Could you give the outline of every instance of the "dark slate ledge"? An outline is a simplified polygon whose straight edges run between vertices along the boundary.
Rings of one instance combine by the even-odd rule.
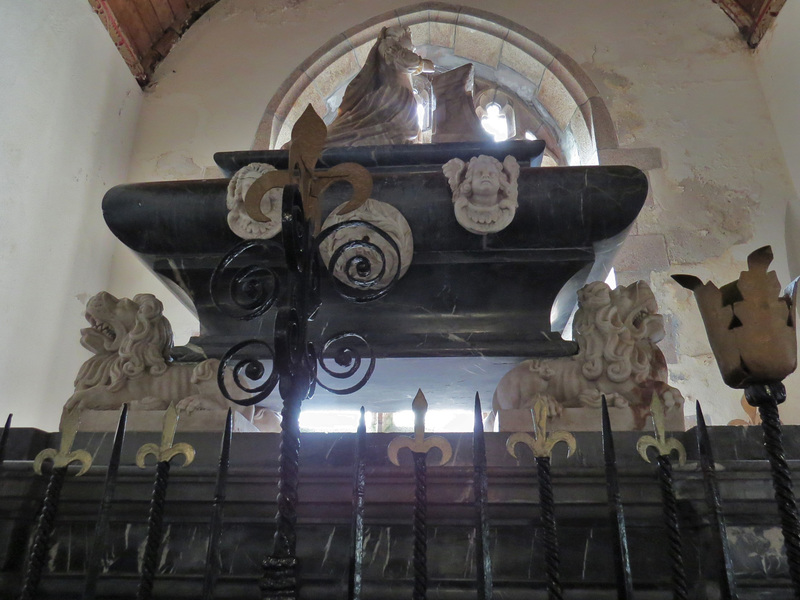
[[[487,144],[483,142],[469,142],[426,144],[416,144],[385,146],[329,147],[324,150],[317,164],[317,168],[327,168],[345,162],[356,162],[368,168],[391,166],[441,165],[453,158],[460,158],[465,161],[480,154],[492,156],[501,161],[510,154],[522,163],[529,163],[533,167],[539,166],[546,144],[541,140],[520,140]],[[239,169],[253,162],[269,163],[279,169],[286,169],[288,165],[288,150],[260,150],[258,151],[242,151],[218,152],[214,154],[214,160],[226,176],[230,177]]]

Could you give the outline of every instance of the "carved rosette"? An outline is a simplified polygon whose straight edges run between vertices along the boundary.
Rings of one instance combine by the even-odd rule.
[[[323,225],[323,235],[319,248],[321,257],[333,276],[348,287],[359,289],[369,288],[374,291],[385,289],[395,280],[403,276],[410,266],[413,255],[413,238],[410,226],[399,210],[389,204],[370,198],[359,208],[345,214],[340,214],[345,204],[340,205],[330,213]],[[334,231],[325,236],[326,231],[335,227]],[[349,226],[343,224],[355,222]]]
[[[245,197],[252,184],[263,175],[276,170],[272,165],[261,163],[251,163],[236,172],[229,183],[226,202],[228,210],[227,220],[230,228],[238,237],[245,239],[269,239],[277,235],[281,230],[281,212],[282,188],[272,188],[261,197],[260,211],[270,219],[264,222],[257,221],[248,215],[245,206]]]
[[[454,212],[458,223],[468,231],[478,235],[498,232],[504,229],[512,222],[517,208],[519,165],[513,156],[506,156],[503,162],[486,155],[471,158],[468,163],[458,158],[451,159],[442,168],[453,193]]]

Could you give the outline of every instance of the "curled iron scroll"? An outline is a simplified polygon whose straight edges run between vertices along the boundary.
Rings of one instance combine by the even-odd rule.
[[[400,250],[394,239],[382,229],[366,221],[355,220],[342,222],[327,228],[320,233],[317,239],[318,248],[326,243],[333,246],[330,258],[326,266],[339,294],[346,298],[359,302],[367,302],[384,296],[394,286],[402,270]],[[387,245],[392,254],[388,256],[381,247],[369,234],[356,238],[343,240],[337,246],[336,235],[348,230],[355,231],[360,229],[372,232]]]
[[[220,391],[230,401],[241,406],[252,406],[267,398],[278,383],[279,375],[275,367],[274,352],[268,344],[259,340],[246,340],[235,345],[227,351],[221,359],[217,374],[217,380]],[[247,395],[244,399],[234,397],[226,382],[226,374],[231,364],[233,366],[231,372],[233,382],[237,390]],[[269,374],[265,379],[266,370],[264,363],[267,359],[273,365]],[[245,379],[255,382],[262,381],[252,386],[245,383]]]
[[[278,297],[280,289],[278,274],[268,265],[283,263],[282,252],[280,245],[268,240],[247,240],[236,245],[219,263],[212,274],[210,281],[210,295],[215,307],[221,312],[233,318],[241,320],[249,320],[260,316],[270,309]]]
[[[361,336],[355,333],[343,333],[333,337],[326,342],[318,357],[319,364],[323,372],[337,380],[346,380],[359,377],[356,383],[345,388],[337,388],[326,385],[317,376],[317,385],[336,395],[345,395],[353,393],[364,387],[373,374],[376,364],[376,359],[368,342]],[[333,360],[338,369],[329,366],[328,360]],[[368,358],[367,364],[362,370],[362,364]]]

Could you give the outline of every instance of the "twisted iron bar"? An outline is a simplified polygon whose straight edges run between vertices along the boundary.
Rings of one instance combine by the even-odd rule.
[[[63,485],[67,472],[67,467],[59,467],[52,470],[46,490],[44,499],[27,565],[19,600],[34,600],[37,594],[49,547],[50,538],[52,534],[58,510],[59,501]]]
[[[476,518],[476,549],[475,553],[478,596],[479,600],[490,600],[492,596],[493,582],[492,563],[489,545],[488,498],[488,483],[485,444],[481,405],[478,393],[476,392],[474,408],[473,447],[473,491],[475,500]]]
[[[413,535],[414,539],[413,554],[413,570],[414,576],[412,600],[425,600],[427,593],[427,482],[426,453],[420,452],[413,452],[415,483],[414,510],[413,519]]]
[[[142,563],[141,574],[137,595],[137,600],[151,600],[156,570],[158,566],[158,551],[161,543],[163,530],[163,517],[170,467],[170,461],[158,461],[148,517],[148,531]]]
[[[202,596],[203,600],[212,600],[214,587],[219,569],[218,561],[215,560],[220,544],[222,532],[222,515],[226,494],[232,432],[232,409],[228,409],[224,432],[222,437],[216,483],[215,488],[206,558]]]
[[[105,480],[103,496],[95,529],[94,540],[87,562],[86,576],[82,600],[94,600],[100,571],[100,558],[106,543],[108,535],[110,506],[114,498],[119,467],[127,420],[128,405],[126,402],[121,410]]]
[[[602,413],[602,435],[609,517],[613,532],[614,562],[618,596],[618,600],[633,600],[633,586],[624,509],[621,499],[618,474],[614,444],[606,399],[603,395],[601,399]]]
[[[783,383],[778,382],[749,386],[745,391],[747,402],[759,408],[764,436],[764,443],[772,473],[774,492],[780,515],[790,574],[793,585],[795,598],[800,599],[800,524],[790,471],[785,456],[778,408],[778,404],[785,400],[786,394]]]
[[[360,600],[362,588],[362,572],[364,545],[364,520],[366,479],[365,475],[366,465],[365,461],[366,449],[366,431],[364,406],[360,410],[360,417],[358,426],[354,461],[355,465],[353,495],[353,519],[351,531],[351,552],[349,564],[348,593],[347,597],[351,600]]]
[[[657,471],[662,495],[663,515],[668,537],[673,587],[673,599],[678,600],[687,600],[688,596],[686,575],[683,560],[681,538],[679,525],[677,501],[675,496],[671,462],[668,456],[659,455],[657,459]]]
[[[554,509],[554,500],[549,457],[536,457],[541,516],[544,529],[544,549],[548,596],[549,600],[562,600],[563,592],[560,581],[560,559]]]
[[[737,596],[733,565],[727,534],[727,528],[722,508],[719,487],[716,475],[712,447],[703,413],[698,400],[696,407],[698,434],[698,448],[704,479],[707,503],[713,519],[722,559],[720,582],[720,589],[723,600],[735,600]]]

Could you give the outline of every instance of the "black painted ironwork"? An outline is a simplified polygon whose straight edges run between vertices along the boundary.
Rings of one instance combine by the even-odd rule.
[[[683,557],[677,501],[674,489],[672,466],[669,456],[659,455],[657,459],[657,472],[662,496],[663,516],[668,538],[673,590],[673,599],[678,600],[688,600],[688,588]]]
[[[275,366],[279,375],[279,389],[283,404],[281,415],[280,475],[273,552],[263,563],[264,575],[259,582],[263,599],[297,598],[296,515],[300,444],[299,433],[299,416],[303,400],[313,395],[316,378],[316,355],[313,348],[307,341],[307,324],[319,305],[318,259],[312,249],[314,243],[310,223],[304,216],[302,198],[296,185],[286,185],[283,194],[283,211],[282,234],[289,269],[287,274],[288,304],[279,308],[275,325]]]
[[[633,600],[633,585],[624,508],[621,500],[615,450],[607,404],[605,396],[602,396],[602,435],[609,517],[613,533],[612,544],[614,552],[614,566],[619,600]]]
[[[220,568],[220,563],[218,556],[222,533],[222,521],[223,509],[226,497],[228,472],[230,460],[230,450],[232,434],[232,424],[233,418],[232,409],[228,409],[225,426],[221,442],[219,460],[209,531],[202,596],[203,600],[212,600],[213,592]]]
[[[183,467],[188,465],[194,460],[195,452],[193,447],[184,442],[173,444],[179,416],[174,404],[170,404],[165,414],[160,446],[153,443],[144,444],[137,453],[136,464],[141,468],[145,468],[145,458],[151,454],[157,459],[156,470],[148,516],[148,529],[141,566],[141,574],[137,594],[137,600],[151,600],[152,592],[159,561],[159,550],[162,540],[164,511],[170,471],[170,461],[179,455],[184,457]]]
[[[5,455],[13,414],[9,414],[6,421],[3,430],[1,435],[0,433],[0,465],[1,467],[5,459]]]
[[[345,333],[334,336],[325,343],[322,350],[319,354],[319,365],[322,371],[334,379],[343,380],[358,378],[356,383],[341,389],[327,385],[317,377],[316,384],[330,392],[339,395],[345,395],[353,393],[363,388],[373,374],[376,364],[376,359],[367,341],[361,336],[355,333]],[[340,370],[335,370],[328,366],[327,359],[332,356],[333,360]],[[367,364],[361,369],[365,354],[369,357]]]
[[[536,461],[540,504],[540,511],[543,528],[544,538],[545,571],[547,582],[548,600],[563,600],[563,591],[560,580],[560,556],[557,535],[554,500],[550,468],[551,464],[550,457],[537,457]]]
[[[733,567],[733,563],[728,539],[726,523],[721,504],[721,498],[716,474],[712,447],[703,413],[698,400],[696,407],[698,438],[698,448],[706,495],[706,501],[709,508],[721,556],[720,590],[723,600],[734,600],[738,598]]]
[[[229,400],[241,406],[252,406],[267,398],[277,385],[279,378],[279,372],[275,367],[274,352],[268,343],[258,340],[246,340],[233,346],[225,353],[220,361],[217,373],[217,380],[220,391]],[[226,376],[232,363],[234,365],[230,370],[236,393],[228,388]],[[268,361],[272,364],[270,374],[265,378],[266,369],[263,361]],[[247,396],[243,399],[238,397],[242,392]],[[245,379],[253,383],[246,383]]]
[[[781,525],[795,598],[800,598],[800,521],[793,489],[791,475],[785,456],[778,407],[786,398],[786,389],[781,381],[752,385],[745,389],[745,397],[750,405],[758,407],[761,418],[764,437],[764,444],[771,469],[775,497],[781,520]]]
[[[364,522],[366,477],[365,479],[366,459],[366,435],[365,412],[363,405],[360,410],[360,417],[357,431],[354,458],[355,468],[353,490],[353,519],[351,529],[351,548],[348,573],[348,599],[353,600],[360,600],[362,591],[362,573],[364,549]]]
[[[476,392],[474,408],[473,449],[473,485],[476,514],[475,552],[478,596],[479,600],[490,600],[492,596],[493,582],[492,562],[490,548],[488,509],[488,481],[486,455],[482,411],[479,395]]]
[[[327,245],[334,246],[326,267],[336,290],[343,297],[356,302],[368,302],[385,296],[394,286],[398,280],[403,268],[398,245],[392,237],[374,224],[364,221],[352,220],[336,224],[325,229],[318,235],[317,240],[319,246]],[[344,239],[336,246],[337,237],[349,230],[358,233],[350,239]],[[389,257],[380,246],[370,236],[380,238],[392,253]],[[335,274],[341,274],[347,281],[340,280]]]
[[[428,582],[427,573],[427,471],[426,458],[427,452],[413,452],[415,486],[414,497],[413,528],[413,556],[412,560],[413,578],[413,585],[412,600],[426,600]]]
[[[67,466],[53,468],[50,477],[46,490],[42,507],[37,523],[36,531],[28,559],[21,593],[19,597],[20,600],[32,600],[36,597],[42,574],[47,558],[51,536],[53,531],[58,510],[59,501],[63,485],[67,472]]]
[[[109,520],[110,508],[115,495],[118,471],[127,422],[128,404],[123,404],[120,415],[106,474],[103,494],[97,519],[93,541],[87,561],[86,573],[83,596],[83,600],[94,600],[100,571],[101,558],[108,540]]]
[[[225,315],[240,320],[249,320],[259,317],[268,311],[278,299],[280,291],[280,281],[278,273],[270,265],[283,263],[283,251],[280,245],[273,240],[246,240],[233,247],[223,258],[212,273],[210,280],[210,296],[215,307]]]

